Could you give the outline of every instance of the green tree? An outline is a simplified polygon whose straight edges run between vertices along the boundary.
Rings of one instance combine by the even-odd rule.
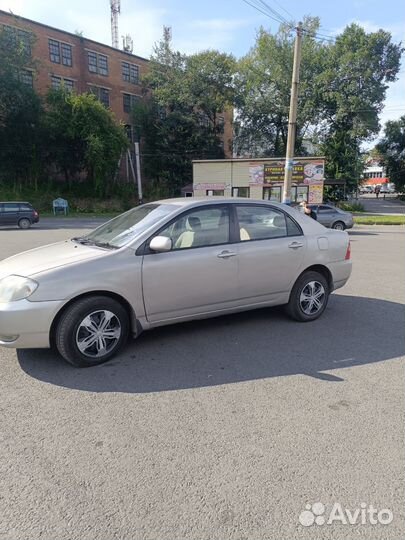
[[[288,129],[288,119],[294,47],[294,36],[288,26],[281,25],[277,33],[273,34],[261,28],[258,33],[255,44],[246,56],[239,61],[236,83],[236,99],[237,115],[235,139],[235,148],[238,155],[266,156],[282,156],[285,152]],[[307,17],[304,21],[303,28],[301,71],[297,125],[296,154],[303,154],[303,139],[313,135],[316,127],[321,119],[318,93],[315,82],[322,71],[325,61],[325,46],[314,39],[313,34],[319,27],[319,19]]]
[[[383,108],[388,83],[396,79],[403,50],[400,45],[392,44],[390,33],[382,30],[368,34],[359,25],[353,24],[345,29],[341,35],[336,38],[336,43],[328,47],[325,68],[318,78],[318,84],[322,114],[324,118],[322,150],[326,157],[326,169],[328,176],[336,178],[345,178],[352,186],[358,182],[361,170],[361,156],[360,147],[362,142],[369,140],[380,131],[379,114]]]
[[[50,152],[50,160],[63,172],[70,183],[77,173],[85,171],[87,175],[87,179],[94,189],[97,195],[105,195],[111,192],[111,183],[115,175],[120,157],[129,144],[123,126],[117,123],[112,112],[107,109],[91,94],[83,94],[77,95],[63,88],[59,90],[51,90],[47,97],[47,108],[46,123]]]
[[[143,78],[144,90],[144,100],[133,109],[133,123],[136,127],[137,136],[141,139],[143,169],[145,176],[154,186],[156,195],[177,195],[181,187],[192,180],[192,160],[206,158],[224,158],[224,149],[221,145],[220,135],[223,129],[223,124],[218,118],[229,108],[233,98],[233,76],[236,62],[232,56],[213,51],[206,51],[195,55],[187,56],[172,50],[168,35],[155,46],[148,74]]]
[[[401,193],[405,192],[405,115],[398,120],[394,121],[388,121],[385,126],[384,132],[384,136],[380,143],[376,146],[377,151],[382,157],[383,164],[386,166],[388,175],[393,183],[394,183],[397,191]]]
[[[31,48],[34,42],[32,34],[19,32],[15,28],[4,26],[0,30],[0,178],[8,185],[12,185],[17,189],[25,183],[29,183],[36,187],[43,168],[44,158],[43,132],[42,127],[43,110],[41,101],[34,91],[30,82],[35,76],[35,65],[31,57]]]
[[[357,183],[361,170],[361,143],[371,139],[379,130],[379,115],[383,106],[388,83],[394,81],[398,72],[400,58],[403,50],[401,45],[392,43],[391,35],[383,30],[369,33],[355,23],[347,27],[334,43],[329,41],[319,41],[316,35],[319,25],[319,19],[309,17],[304,20],[297,124],[296,155],[305,155],[303,140],[308,139],[320,146],[320,152],[326,156],[326,172],[329,177],[346,179],[353,184]],[[284,156],[287,136],[294,38],[289,27],[282,25],[277,33],[273,35],[261,28],[253,49],[239,62],[239,72],[236,78],[237,93],[236,97],[237,115],[235,145],[237,154]]]

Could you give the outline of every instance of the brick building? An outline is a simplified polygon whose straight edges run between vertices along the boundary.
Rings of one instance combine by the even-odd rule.
[[[62,84],[80,93],[91,91],[97,95],[101,102],[115,113],[117,119],[130,126],[130,112],[133,104],[141,95],[140,77],[148,71],[148,60],[137,55],[102,44],[78,35],[74,34],[0,10],[0,26],[5,31],[23,40],[31,34],[35,37],[31,52],[33,58],[37,63],[36,71],[26,70],[23,76],[26,83],[31,84],[39,94],[45,94],[50,87],[57,88]],[[232,138],[232,113],[228,110],[218,121],[224,125],[222,141],[226,155],[230,155],[229,142]]]

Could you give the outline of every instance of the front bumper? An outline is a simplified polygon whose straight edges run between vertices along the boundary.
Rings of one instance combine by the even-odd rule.
[[[50,348],[50,328],[55,316],[64,303],[60,301],[34,302],[27,300],[22,300],[8,303],[0,303],[0,346],[11,348]]]

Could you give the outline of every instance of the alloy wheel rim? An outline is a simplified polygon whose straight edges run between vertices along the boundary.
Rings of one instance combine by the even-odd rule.
[[[320,282],[316,281],[309,281],[303,288],[300,295],[300,306],[302,311],[307,315],[313,315],[319,312],[322,308],[324,304],[326,294],[324,286]]]
[[[342,224],[341,223],[337,223],[337,225],[336,223],[334,227],[335,229],[336,230],[343,230],[344,228]]]
[[[122,332],[121,324],[117,316],[112,312],[108,310],[98,310],[91,313],[84,318],[79,325],[76,334],[76,345],[80,352],[84,355],[91,358],[100,358],[110,353],[116,346],[121,336]]]

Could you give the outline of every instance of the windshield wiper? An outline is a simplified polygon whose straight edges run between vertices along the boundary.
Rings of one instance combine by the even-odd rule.
[[[93,245],[99,247],[113,249],[117,249],[117,246],[113,245],[108,242],[100,242],[84,237],[75,237],[71,240],[77,242],[83,245]]]
[[[94,242],[92,240],[88,239],[85,237],[73,237],[71,240],[84,245],[92,245]]]
[[[118,249],[117,246],[114,245],[109,243],[110,242],[102,242],[92,241],[92,244],[98,247],[113,249]]]

